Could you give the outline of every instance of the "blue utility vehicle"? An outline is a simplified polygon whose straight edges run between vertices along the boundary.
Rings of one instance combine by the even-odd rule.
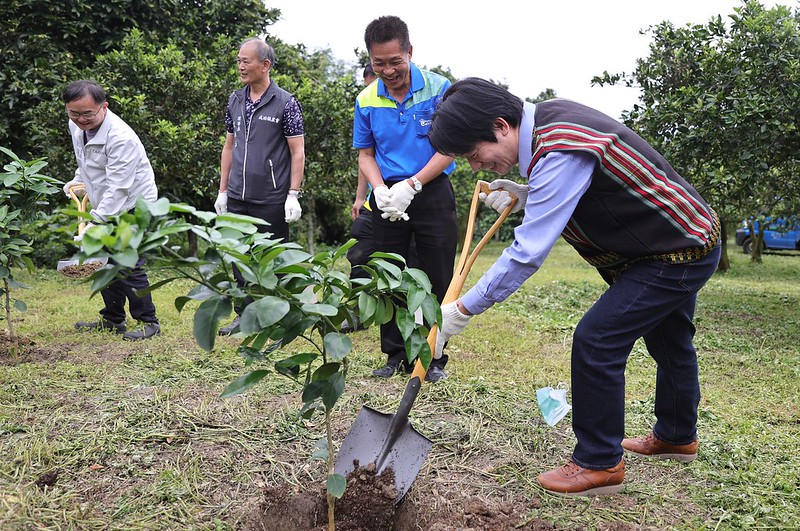
[[[781,250],[800,250],[800,223],[796,220],[787,220],[782,218],[778,218],[774,220],[766,220],[767,225],[764,231],[764,238],[762,249]],[[737,246],[741,246],[742,250],[745,254],[751,254],[755,240],[750,233],[747,221],[743,221],[742,226],[737,229],[735,235],[735,241]],[[759,225],[758,221],[754,221],[754,228],[757,232]]]

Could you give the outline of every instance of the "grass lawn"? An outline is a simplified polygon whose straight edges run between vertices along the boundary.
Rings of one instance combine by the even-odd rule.
[[[415,507],[418,529],[683,529],[800,528],[800,254],[766,254],[762,264],[749,264],[749,258],[731,246],[732,271],[714,276],[700,294],[696,319],[701,386],[699,459],[689,464],[628,457],[625,490],[618,496],[570,499],[548,495],[535,484],[538,473],[565,463],[574,444],[569,415],[552,429],[544,423],[536,403],[535,389],[570,381],[570,336],[581,315],[606,288],[599,276],[566,245],[559,242],[543,268],[504,303],[473,319],[465,333],[451,340],[449,379],[423,389],[411,413],[413,426],[436,443],[404,503]],[[324,481],[324,463],[311,459],[314,441],[323,437],[321,417],[301,420],[297,385],[277,373],[244,395],[224,400],[218,397],[225,385],[245,372],[235,338],[222,338],[212,354],[198,349],[192,337],[192,307],[179,314],[172,303],[189,285],[171,285],[154,293],[164,335],[154,340],[128,344],[112,334],[79,333],[72,328],[76,320],[94,319],[102,301],[88,298],[89,286],[49,270],[18,277],[33,288],[17,293],[28,305],[28,313],[14,313],[16,330],[31,342],[18,357],[0,355],[0,529],[249,529],[267,490],[281,484],[299,492]],[[352,335],[355,345],[347,387],[336,412],[336,439],[341,442],[362,405],[394,413],[406,383],[402,376],[379,382],[369,374],[384,361],[375,327]],[[626,435],[646,434],[653,423],[655,365],[640,341],[635,347],[627,367]],[[471,285],[503,249],[493,242],[478,259],[467,285]],[[296,340],[289,349],[300,352],[305,345]],[[498,516],[487,524],[485,511]]]

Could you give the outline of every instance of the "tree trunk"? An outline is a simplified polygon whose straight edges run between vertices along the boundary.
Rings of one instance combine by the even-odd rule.
[[[730,269],[730,260],[728,255],[727,232],[727,224],[722,222],[721,227],[720,237],[722,243],[720,260],[718,266],[717,271],[724,273]]]
[[[198,244],[197,235],[193,232],[189,230],[187,237],[188,249],[188,253],[190,257],[196,258],[198,255]]]
[[[315,212],[313,202],[310,209],[309,207],[308,211],[308,215],[305,216],[306,222],[306,231],[307,249],[309,253],[313,255],[316,254],[315,243]]]
[[[764,235],[764,228],[765,222],[761,220],[757,231],[753,231],[752,226],[751,227],[751,234],[753,238],[753,244],[751,254],[751,262],[756,263],[762,263],[762,254]]]
[[[4,290],[4,301],[3,301],[5,312],[5,316],[10,337],[13,342],[16,343],[16,337],[12,321],[11,315],[11,311],[10,284],[7,278],[3,278]]]

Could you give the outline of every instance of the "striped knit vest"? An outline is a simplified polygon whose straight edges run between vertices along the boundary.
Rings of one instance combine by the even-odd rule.
[[[659,153],[631,129],[598,111],[571,101],[559,99],[536,103],[532,161],[528,169],[529,176],[537,163],[551,152],[581,152],[590,154],[597,160],[591,184],[581,199],[562,235],[589,263],[600,270],[604,277],[612,279],[631,264],[642,259],[656,259],[676,263],[696,261],[706,255],[719,243],[719,223],[716,215],[691,184],[680,176]]]

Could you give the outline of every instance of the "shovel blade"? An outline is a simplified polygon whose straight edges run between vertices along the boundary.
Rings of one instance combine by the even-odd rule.
[[[80,265],[80,261],[76,259],[70,259],[66,260],[59,260],[57,264],[57,271],[62,271],[69,267],[76,266]],[[85,261],[84,264],[97,264],[98,268],[106,265],[108,261],[108,258],[93,258]]]
[[[57,266],[57,271],[61,271],[69,267],[78,265],[79,264],[78,260],[59,260]]]
[[[343,442],[338,454],[334,472],[346,476],[355,469],[354,461],[358,461],[360,467],[372,463],[376,464],[376,475],[381,473],[388,468],[393,468],[397,492],[396,502],[399,502],[409,489],[420,470],[433,444],[430,440],[415,429],[406,418],[395,419],[396,415],[379,412],[367,406],[363,406],[350,431]]]

